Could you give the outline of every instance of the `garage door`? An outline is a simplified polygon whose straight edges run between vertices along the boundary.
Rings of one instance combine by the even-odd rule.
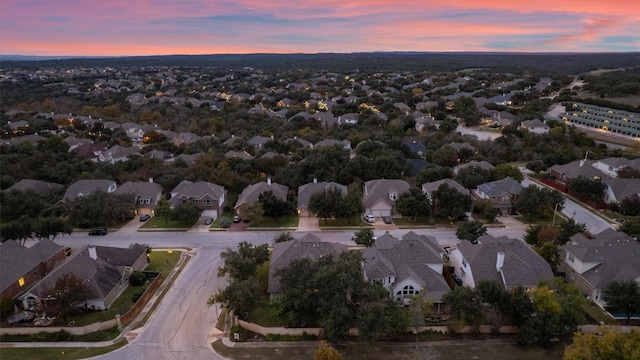
[[[203,211],[201,216],[204,217],[210,217],[215,219],[216,217],[217,219],[217,210],[206,210],[204,211]]]
[[[371,214],[375,217],[390,216],[389,211],[382,210],[378,210],[372,209],[371,212]]]

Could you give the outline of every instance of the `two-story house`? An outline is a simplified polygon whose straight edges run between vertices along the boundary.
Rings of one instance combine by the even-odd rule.
[[[409,190],[410,186],[406,181],[399,179],[378,179],[368,181],[364,184],[363,199],[365,210],[365,214],[377,217],[390,216],[395,213],[395,203],[401,194]]]
[[[188,202],[192,202],[198,205],[203,211],[202,216],[217,217],[223,208],[227,198],[227,190],[222,186],[207,182],[202,181],[194,182],[187,180],[182,180],[171,192],[171,197],[169,201],[172,206],[176,206],[182,203]]]
[[[478,185],[478,187],[472,191],[473,196],[479,199],[485,199],[489,200],[491,206],[496,207],[501,215],[507,215],[511,214],[514,205],[524,187],[517,181],[510,177],[506,177],[506,178]]]

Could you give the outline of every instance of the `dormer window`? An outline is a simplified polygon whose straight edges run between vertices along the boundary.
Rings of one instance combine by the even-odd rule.
[[[390,198],[392,201],[396,201],[398,197],[398,194],[396,193],[392,193],[390,194]]]

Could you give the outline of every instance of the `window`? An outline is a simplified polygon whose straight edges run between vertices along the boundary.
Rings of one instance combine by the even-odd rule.
[[[461,269],[461,274],[460,278],[463,279],[465,278],[466,273],[461,267],[460,271]]]
[[[463,257],[462,262],[463,267],[465,267],[466,269],[467,265],[466,258],[465,260]]]
[[[19,278],[18,283],[20,287],[24,286],[25,282],[24,277],[20,277],[22,278]]]
[[[207,198],[203,200],[203,205],[206,206],[211,206],[212,204],[212,200],[209,198]]]
[[[191,202],[196,203],[197,202],[197,198],[195,197],[191,197],[190,200]]]
[[[567,253],[567,258],[568,256],[569,261],[573,263],[575,259],[574,255],[570,254],[572,253]]]
[[[391,193],[390,195],[390,199],[394,201],[396,201],[398,197],[398,194],[396,193]]]

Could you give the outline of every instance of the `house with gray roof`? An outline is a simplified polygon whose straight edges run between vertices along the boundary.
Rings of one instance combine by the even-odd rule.
[[[195,142],[201,139],[202,137],[198,135],[191,132],[181,132],[179,133],[178,133],[174,141],[172,142],[177,146],[179,146],[185,144],[190,144]]]
[[[275,197],[283,201],[287,201],[288,186],[282,185],[271,181],[271,177],[266,180],[268,181],[264,181],[249,185],[239,194],[234,209],[237,212],[240,207],[253,204],[258,201],[260,194],[271,191]]]
[[[117,185],[115,181],[111,180],[101,179],[81,179],[72,184],[67,188],[63,197],[62,202],[71,201],[82,196],[88,195],[96,191],[100,191],[108,193],[113,193],[117,189]]]
[[[300,217],[305,217],[313,215],[309,212],[308,206],[310,197],[315,193],[330,189],[338,189],[345,196],[347,192],[347,186],[333,182],[317,182],[317,179],[314,179],[314,181],[310,183],[305,184],[298,187],[297,206],[297,210]]]
[[[54,269],[19,297],[25,309],[37,308],[43,299],[47,297],[50,290],[55,286],[56,282],[64,276],[70,274],[78,278],[87,289],[90,297],[85,302],[85,307],[97,310],[106,310],[129,285],[129,277],[133,272],[142,270],[148,263],[146,253],[148,247],[138,244],[133,244],[128,248],[119,248],[102,246],[86,245],[76,251],[57,265]]]
[[[224,155],[225,158],[236,158],[244,160],[250,160],[254,158],[253,156],[246,151],[244,151],[228,150]]]
[[[135,204],[139,214],[141,210],[146,210],[145,213],[150,213],[162,196],[163,187],[159,184],[153,182],[153,178],[150,178],[148,182],[140,181],[134,181],[136,182],[129,181],[119,186],[113,194],[127,194],[135,196]]]
[[[497,208],[502,215],[506,215],[510,214],[514,205],[524,187],[519,182],[508,176],[502,179],[478,185],[478,187],[472,191],[473,196],[480,199],[485,199],[489,200],[491,206]]]
[[[447,145],[457,153],[463,150],[465,150],[469,151],[473,153],[477,153],[477,149],[472,145],[468,143],[456,143],[452,142]]]
[[[269,277],[267,291],[272,297],[279,294],[282,290],[280,284],[279,278],[276,274],[278,270],[287,267],[293,260],[300,259],[309,259],[314,261],[327,256],[337,257],[343,252],[348,251],[348,246],[343,244],[328,242],[323,242],[316,236],[312,234],[308,234],[299,239],[276,243],[273,246],[269,266]]]
[[[457,175],[460,170],[465,169],[471,167],[476,167],[484,170],[488,170],[490,171],[494,169],[495,167],[489,163],[483,160],[481,161],[477,161],[473,160],[475,161],[470,161],[467,163],[462,164],[458,165],[453,168],[453,173]]]
[[[15,191],[22,191],[20,192],[28,191],[32,191],[40,195],[47,195],[50,191],[63,188],[63,185],[55,183],[38,180],[30,179],[22,179],[17,182],[5,190],[6,192]]]
[[[622,157],[611,157],[594,161],[591,165],[602,172],[609,176],[614,177],[618,177],[617,172],[626,167],[632,168],[640,170],[640,159],[629,159]]]
[[[549,175],[558,181],[564,183],[581,176],[592,178],[593,177],[604,177],[607,175],[592,165],[596,162],[592,160],[582,160],[578,160],[565,164],[557,164],[552,166],[549,170]]]
[[[409,190],[410,186],[406,181],[399,179],[377,179],[375,180],[370,180],[364,184],[363,199],[365,210],[365,214],[377,217],[390,216],[395,213],[395,203],[401,194]]]
[[[622,282],[632,280],[640,283],[640,243],[626,234],[612,229],[607,229],[589,238],[582,234],[575,234],[568,243],[560,248],[564,259],[558,270],[565,273],[566,280],[578,286],[583,292],[588,297],[602,308],[606,306],[603,296],[610,283],[614,281]]]
[[[443,295],[447,293],[450,289],[443,275],[444,261],[443,256],[445,252],[434,237],[426,235],[419,235],[411,231],[398,239],[388,234],[384,234],[377,239],[374,247],[362,249],[364,280],[379,284],[386,288],[394,300],[404,305],[410,304],[411,298],[426,288],[425,300],[429,300],[439,304]]]
[[[333,146],[338,145],[344,149],[349,150],[351,149],[351,142],[347,140],[343,140],[341,141],[333,139],[325,139],[318,142],[313,146],[315,147],[328,146]]]
[[[205,155],[205,153],[197,153],[193,154],[181,154],[174,157],[169,157],[168,159],[164,159],[166,163],[182,162],[189,166],[194,165],[199,158]]]
[[[207,182],[202,181],[194,182],[187,180],[182,180],[171,192],[171,197],[169,201],[172,206],[176,206],[182,203],[192,202],[199,206],[203,211],[203,216],[217,217],[227,201],[227,190],[222,186]]]
[[[553,278],[553,272],[550,265],[524,242],[518,239],[514,239],[504,236],[496,238],[490,235],[479,237],[477,245],[467,241],[463,241],[449,253],[449,262],[456,276],[462,280],[462,285],[475,288],[480,281],[494,281],[501,285],[507,290],[522,287],[528,290],[536,287],[541,280],[548,280]]]
[[[273,136],[269,137],[265,136],[255,136],[248,141],[248,144],[257,148],[261,148],[262,147],[267,143],[274,140]]]
[[[69,150],[82,157],[84,157],[93,161],[98,161],[98,157],[100,153],[108,149],[107,144],[103,142],[95,143],[90,142],[88,143],[83,143]]]
[[[406,147],[413,153],[418,156],[423,157],[426,153],[427,149],[426,146],[419,141],[415,139],[404,139],[401,144],[402,146]]]
[[[135,154],[139,154],[140,148],[136,147],[124,147],[120,145],[114,145],[113,147],[105,151],[103,151],[99,154],[98,159],[101,162],[108,162],[112,164],[128,160],[130,156]]]
[[[519,127],[519,129],[524,130],[526,130],[532,133],[540,134],[544,134],[548,133],[550,129],[548,125],[540,120],[538,119],[534,119],[532,120],[528,120],[522,121]]]
[[[65,258],[64,247],[57,244],[52,241],[44,240],[39,241],[30,247],[26,247],[13,240],[9,240],[0,244],[0,298],[6,298],[13,299],[41,279],[54,268],[55,264]]]
[[[442,186],[447,186],[455,190],[461,194],[466,196],[470,196],[469,190],[454,180],[449,178],[439,180],[422,184],[422,191],[433,205],[433,200],[432,194],[436,191]]]

